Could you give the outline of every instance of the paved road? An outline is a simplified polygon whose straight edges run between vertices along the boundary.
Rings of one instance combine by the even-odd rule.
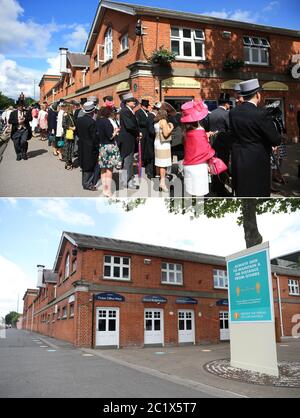
[[[67,397],[108,398],[172,398],[178,399],[212,397],[203,392],[170,382],[126,367],[96,356],[90,357],[80,350],[76,350],[68,344],[62,344],[54,351],[47,351],[53,349],[41,341],[37,335],[22,331],[12,330],[7,330],[7,339],[0,339],[0,398],[9,398],[13,397],[24,398],[56,397],[63,398]]]
[[[101,189],[97,192],[83,191],[81,184],[81,173],[79,168],[72,171],[65,170],[64,163],[59,161],[52,154],[51,149],[46,142],[42,142],[37,138],[33,138],[29,143],[29,160],[17,162],[12,141],[9,142],[3,156],[2,162],[0,162],[0,197],[102,197]],[[300,180],[298,176],[298,166],[300,163],[300,144],[288,145],[288,159],[283,163],[282,172],[288,184],[277,186],[279,192],[271,196],[275,197],[285,197],[289,196],[296,197],[300,197]],[[170,194],[158,191],[159,181],[157,178],[153,183],[147,179],[143,170],[141,186],[139,191],[120,191],[117,197],[162,197],[167,198]],[[182,184],[178,179],[178,182],[172,183],[176,191],[176,196],[182,196]],[[114,178],[117,186],[118,184],[118,175],[116,172]],[[176,163],[173,168],[176,170]]]

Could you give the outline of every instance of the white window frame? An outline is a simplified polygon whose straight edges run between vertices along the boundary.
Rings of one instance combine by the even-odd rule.
[[[289,295],[296,296],[300,296],[299,280],[295,280],[289,279],[288,281]]]
[[[176,59],[193,60],[203,61],[206,59],[205,42],[205,31],[201,29],[194,29],[185,27],[171,26],[171,52],[172,50],[172,41],[179,41],[179,48],[180,52]],[[184,56],[184,42],[191,42],[191,46],[192,52],[191,56]],[[202,44],[203,53],[202,57],[196,56],[196,43]],[[191,30],[191,38],[184,38],[183,31],[186,30]],[[172,29],[179,29],[179,37],[172,35]],[[202,38],[196,37],[196,31],[202,32],[203,36]]]
[[[109,27],[106,32],[105,34],[104,49],[104,63],[113,59],[113,32],[112,27]]]
[[[118,256],[106,254],[105,256],[104,254],[104,261],[103,276],[105,279],[123,281],[130,281],[131,279],[131,261],[130,257],[122,256]],[[112,274],[114,274],[114,269],[115,267],[120,268],[120,277],[116,277]],[[105,267],[108,267],[108,265],[111,269],[111,275],[106,277],[105,272]],[[129,272],[128,273],[128,278],[124,278],[123,275],[123,268],[128,268]],[[120,264],[115,263],[115,262],[116,257],[120,259]],[[111,262],[106,262],[106,257],[111,257]],[[124,264],[123,261],[124,259],[128,259],[128,264]]]
[[[63,307],[62,310],[62,316],[61,318],[63,319],[68,318],[68,312],[67,305]],[[64,313],[65,311],[65,315]]]
[[[249,50],[249,61],[245,60],[245,64],[250,65],[254,65],[269,66],[270,64],[270,52],[269,54],[270,45],[269,41],[265,38],[263,38],[256,36],[243,36],[244,53],[246,49]],[[254,49],[258,51],[258,61],[254,61],[253,58],[253,53]],[[267,53],[267,62],[263,62],[262,59],[262,51],[266,51]],[[258,43],[254,43],[254,39],[258,39],[259,41]],[[246,43],[245,38],[249,38],[249,39]],[[244,56],[245,58],[245,53]]]
[[[69,252],[66,258],[65,265],[64,277],[64,280],[67,280],[70,276],[70,255]]]
[[[126,33],[120,38],[120,53],[127,51],[129,48],[129,35],[130,34]],[[127,46],[123,47],[123,42],[124,38],[126,40],[125,45]]]
[[[95,71],[97,68],[98,70],[100,65],[99,60],[99,53],[97,50],[97,54],[98,55],[94,56],[94,67]]]
[[[161,283],[163,284],[176,285],[183,285],[183,266],[184,265],[175,263],[167,262],[163,262],[161,265]],[[177,269],[178,266],[180,266],[181,279],[180,283],[177,278],[177,273],[179,273],[179,271]],[[170,273],[174,273],[174,282],[170,281]],[[163,279],[163,273],[166,273],[167,277],[167,279]],[[170,265],[174,265],[174,269],[170,269]],[[166,264],[166,268],[162,267]]]
[[[214,289],[228,289],[228,278],[226,270],[218,269],[214,269],[213,271],[213,275]],[[224,281],[225,285],[223,286],[220,285],[220,282],[221,278]],[[226,285],[227,283],[227,287]]]
[[[69,304],[69,318],[74,318],[75,314],[75,303],[73,302]],[[71,309],[73,310],[71,313]]]

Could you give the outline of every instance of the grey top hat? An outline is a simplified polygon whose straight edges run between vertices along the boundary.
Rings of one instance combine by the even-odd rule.
[[[91,96],[87,98],[87,102],[93,102],[96,106],[99,102],[99,101],[98,97],[94,96]]]
[[[243,96],[247,96],[255,93],[261,90],[258,79],[251,79],[240,83],[240,95]]]
[[[95,111],[96,107],[94,102],[90,101],[86,102],[83,106],[85,114],[86,113],[91,113]]]
[[[240,93],[241,91],[240,83],[236,83],[234,86],[234,90],[236,93]]]
[[[124,102],[136,101],[136,100],[133,95],[132,93],[128,93],[124,95],[122,99],[123,99]]]

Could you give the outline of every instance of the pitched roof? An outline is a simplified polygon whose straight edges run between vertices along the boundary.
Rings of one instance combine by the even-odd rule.
[[[85,48],[86,53],[90,51],[90,45],[98,34],[97,28],[99,27],[102,9],[105,8],[118,11],[135,16],[142,15],[155,16],[178,19],[187,20],[195,22],[206,23],[228,27],[245,28],[245,29],[261,31],[292,36],[299,38],[300,36],[300,31],[255,24],[251,23],[213,17],[199,14],[159,8],[127,3],[118,2],[107,0],[102,0],[99,4],[89,35]]]
[[[69,59],[70,65],[74,68],[85,68],[90,66],[90,56],[85,54],[79,53],[68,53],[67,55],[68,61]]]
[[[58,275],[51,270],[47,269],[44,269],[43,272],[43,283],[57,283],[58,281]]]
[[[209,264],[213,266],[217,266],[226,267],[226,261],[225,257],[218,256],[194,252],[178,249],[141,243],[89,235],[81,234],[70,232],[63,232],[58,251],[54,265],[53,271],[57,271],[58,260],[62,258],[64,249],[64,241],[67,240],[77,248],[88,249],[94,249],[105,250],[130,254],[136,254],[148,257],[157,257],[170,260],[186,261],[204,264]],[[284,275],[300,277],[300,269],[295,269],[272,265],[272,272]]]

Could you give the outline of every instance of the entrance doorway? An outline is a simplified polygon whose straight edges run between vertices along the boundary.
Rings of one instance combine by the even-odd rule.
[[[222,341],[226,341],[230,340],[229,323],[229,315],[227,311],[225,312],[220,312],[219,316],[220,320],[220,340]]]
[[[179,339],[179,343],[191,343],[195,344],[195,330],[194,311],[190,310],[182,310],[178,311],[178,325]]]
[[[145,309],[144,331],[145,329],[144,336],[144,345],[164,345],[164,331],[163,310],[161,309]]]
[[[108,346],[119,347],[119,308],[98,308],[96,311],[96,346],[99,347],[103,346]]]

